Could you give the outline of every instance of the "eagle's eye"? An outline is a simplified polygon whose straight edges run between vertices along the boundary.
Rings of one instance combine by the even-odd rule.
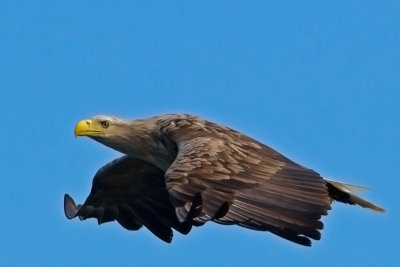
[[[107,129],[108,128],[110,124],[109,121],[102,121],[101,124],[103,128]]]

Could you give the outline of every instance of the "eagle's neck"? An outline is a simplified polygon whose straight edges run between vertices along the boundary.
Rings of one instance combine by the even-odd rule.
[[[96,138],[97,141],[111,148],[129,156],[142,159],[147,161],[166,171],[175,159],[177,152],[176,146],[171,142],[163,140],[158,134],[158,125],[152,120],[136,120],[134,121],[128,121],[121,125],[120,129],[117,134],[108,137]]]

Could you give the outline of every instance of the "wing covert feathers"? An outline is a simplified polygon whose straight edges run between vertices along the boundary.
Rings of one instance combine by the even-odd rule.
[[[224,127],[204,121],[194,123],[176,120],[171,124],[174,129],[170,130],[165,129],[166,134],[177,143],[178,151],[177,157],[166,173],[166,184],[179,221],[193,220],[203,223],[210,220],[224,224],[234,224],[253,229],[272,232],[291,241],[305,245],[311,244],[309,238],[318,240],[323,226],[320,220],[322,215],[326,215],[330,207],[331,200],[328,194],[325,182],[319,174],[303,167],[289,160],[270,148],[244,135]],[[198,193],[198,215],[190,218],[189,214],[193,214],[193,198]],[[187,138],[192,136],[196,138]]]

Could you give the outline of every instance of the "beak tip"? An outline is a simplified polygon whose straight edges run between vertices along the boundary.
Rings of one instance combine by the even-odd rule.
[[[79,121],[75,127],[74,132],[75,139],[76,138],[82,136],[89,136],[91,131],[92,120],[88,119],[89,120],[83,120]]]

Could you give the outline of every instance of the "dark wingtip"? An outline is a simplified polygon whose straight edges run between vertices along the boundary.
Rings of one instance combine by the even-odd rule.
[[[170,244],[172,242],[173,236],[171,235],[172,236],[168,236],[162,237],[158,236],[160,239],[168,244]]]
[[[77,216],[80,209],[80,205],[77,206],[75,202],[71,196],[67,194],[65,194],[64,197],[64,211],[65,215],[68,219],[72,219],[76,217]]]
[[[281,237],[293,242],[307,247],[311,247],[312,246],[312,242],[311,241],[308,237],[300,235],[299,235],[291,230],[287,229],[282,229],[278,230],[274,229],[276,230],[271,230],[271,232]],[[319,239],[318,237],[317,240]]]

